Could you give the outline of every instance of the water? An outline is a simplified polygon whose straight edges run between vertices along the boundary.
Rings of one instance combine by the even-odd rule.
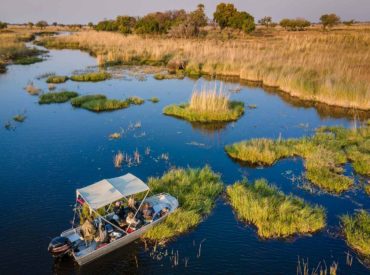
[[[244,167],[230,159],[224,152],[224,145],[245,139],[262,137],[279,138],[299,137],[313,134],[314,129],[322,125],[335,125],[352,126],[352,115],[346,116],[346,112],[335,112],[331,109],[305,104],[262,89],[243,86],[240,92],[231,94],[232,99],[257,105],[257,109],[247,109],[245,115],[235,123],[228,124],[218,129],[210,129],[171,117],[164,116],[161,111],[165,105],[187,101],[194,86],[202,84],[190,79],[157,81],[150,76],[144,81],[131,77],[96,83],[78,83],[70,81],[57,87],[76,91],[82,94],[102,93],[114,98],[138,96],[146,99],[155,96],[161,100],[156,105],[150,102],[119,111],[97,114],[81,109],[73,109],[69,103],[39,106],[36,98],[30,95],[23,89],[29,81],[46,91],[47,85],[44,80],[36,80],[38,75],[48,72],[69,75],[74,71],[96,65],[95,60],[84,52],[67,50],[51,50],[47,61],[28,66],[13,65],[8,67],[8,72],[0,76],[0,120],[3,124],[9,120],[16,128],[12,130],[0,129],[0,175],[1,213],[0,242],[3,248],[0,253],[0,274],[97,273],[211,273],[296,274],[298,256],[309,261],[311,268],[325,261],[328,266],[334,261],[338,262],[340,274],[363,274],[369,272],[355,257],[351,267],[346,265],[346,252],[353,253],[342,238],[332,236],[339,224],[339,215],[353,212],[359,208],[370,209],[369,198],[360,190],[350,191],[339,197],[326,194],[312,194],[301,189],[288,178],[302,173],[303,165],[301,159],[289,159],[280,161],[274,166],[261,169]],[[144,179],[150,176],[160,176],[171,167],[201,167],[208,163],[214,170],[221,173],[224,184],[230,184],[246,176],[251,180],[262,177],[277,185],[284,191],[298,195],[311,202],[323,205],[327,209],[328,228],[323,232],[290,240],[259,240],[254,229],[237,221],[229,205],[220,199],[211,215],[194,230],[154,251],[150,245],[147,250],[142,242],[138,241],[82,268],[70,260],[54,262],[46,250],[50,239],[69,227],[72,216],[72,205],[75,199],[75,189],[105,178],[115,177],[130,172]],[[118,170],[113,167],[113,156],[119,150],[131,154],[137,149],[144,157],[141,165]],[[109,140],[109,134],[119,131],[138,121],[142,124],[141,128],[130,131],[120,140]],[[11,117],[25,110],[27,118],[24,123],[14,123]],[[174,266],[172,254],[178,253],[178,265]],[[159,159],[162,153],[168,153],[169,161]],[[150,156],[143,155],[147,146],[151,148]],[[232,88],[240,84],[224,83],[225,87]],[[346,172],[352,173],[349,165]]]

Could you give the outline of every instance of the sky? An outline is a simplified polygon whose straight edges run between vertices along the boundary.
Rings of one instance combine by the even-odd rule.
[[[207,15],[211,18],[216,6],[222,0],[133,0],[26,0],[0,0],[0,21],[4,21],[10,23],[16,23],[33,22],[41,20],[45,20],[50,23],[55,22],[67,24],[77,23],[84,24],[91,22],[95,23],[103,19],[112,19],[119,15],[141,16],[147,13],[155,11],[162,11],[176,9],[184,9],[188,11],[195,9],[198,3],[204,3]],[[273,20],[277,22],[283,18],[290,18],[303,17],[313,22],[317,22],[321,14],[328,13],[336,13],[344,20],[354,19],[360,21],[370,21],[370,0],[228,0],[224,3],[232,3],[240,10],[247,11],[255,17],[256,21],[264,16],[272,16]]]

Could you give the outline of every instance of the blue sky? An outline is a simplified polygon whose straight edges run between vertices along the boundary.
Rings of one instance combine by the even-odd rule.
[[[208,0],[183,0],[181,1],[171,0],[75,0],[1,0],[0,11],[0,21],[4,21],[12,23],[18,23],[31,21],[46,20],[50,23],[55,21],[61,23],[86,23],[90,21],[95,22],[105,18],[114,18],[118,15],[126,15],[139,16],[154,11],[161,11],[173,9],[180,9],[193,10],[199,2],[205,4],[208,16],[211,17],[216,5],[222,1]],[[344,20],[353,19],[363,21],[370,21],[370,0],[238,0],[230,0],[224,2],[234,3],[238,9],[247,11],[253,15],[257,20],[266,15],[272,16],[275,21],[286,18],[304,17],[316,23],[321,14],[331,12],[337,13]]]

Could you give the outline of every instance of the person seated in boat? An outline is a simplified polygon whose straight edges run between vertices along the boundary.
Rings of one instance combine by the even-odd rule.
[[[125,217],[125,211],[121,201],[117,201],[114,206],[113,211],[120,219],[124,219]]]
[[[136,211],[135,200],[133,196],[130,196],[128,200],[128,206],[129,210],[133,212]]]
[[[82,236],[86,243],[86,244],[89,243],[94,240],[95,236],[97,231],[95,226],[93,223],[93,217],[88,217],[85,221],[81,227],[81,232]]]
[[[107,232],[103,223],[100,223],[99,226],[97,235],[95,239],[96,242],[100,244],[105,243],[107,243],[109,241],[109,237]]]
[[[162,217],[169,213],[169,208],[168,207],[164,207],[160,212],[160,217]]]
[[[140,220],[136,219],[136,218],[133,212],[129,212],[126,219],[127,224],[132,228],[135,228],[140,224]]]
[[[149,204],[151,203],[145,202],[143,206],[142,213],[143,218],[145,222],[151,222],[153,219],[154,210],[152,206]]]

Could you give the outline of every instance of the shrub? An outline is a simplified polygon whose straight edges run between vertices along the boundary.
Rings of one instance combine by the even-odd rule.
[[[61,92],[56,92],[46,93],[40,96],[39,100],[39,104],[44,104],[59,103],[63,103],[68,101],[73,98],[78,96],[78,93],[70,91],[65,91]]]
[[[363,210],[351,216],[349,215],[345,215],[340,218],[343,224],[343,229],[347,242],[350,246],[361,254],[368,258],[370,257],[370,214],[364,210]]]
[[[258,235],[263,238],[276,238],[287,237],[299,234],[313,233],[325,227],[325,211],[322,207],[315,205],[310,205],[301,198],[291,195],[287,196],[276,187],[268,184],[266,180],[261,179],[256,181],[252,184],[248,184],[247,182],[237,183],[227,188],[227,194],[231,204],[235,210],[239,219],[255,225],[258,231]]]
[[[149,230],[144,237],[150,240],[161,241],[167,240],[188,231],[199,224],[203,218],[211,212],[214,206],[216,198],[218,197],[223,189],[223,185],[219,175],[212,171],[210,167],[206,166],[201,169],[174,169],[169,171],[160,178],[149,178],[148,183],[153,193],[157,193],[166,192],[177,198],[179,202],[179,208],[172,214],[168,216],[164,222]]]
[[[36,23],[36,27],[40,27],[38,28],[43,29],[47,27],[48,25],[49,24],[45,21],[43,20],[41,21],[40,21]]]
[[[108,79],[111,78],[111,74],[110,74],[106,72],[91,72],[93,73],[89,73],[74,75],[73,75],[69,78],[73,81],[86,82],[94,82],[103,81]]]
[[[53,75],[54,76],[49,76],[46,81],[48,83],[50,83],[57,84],[66,82],[68,79],[68,77],[67,76],[63,76]]]
[[[280,26],[286,29],[286,30],[295,31],[302,31],[304,30],[312,24],[308,21],[308,20],[300,18],[296,18],[298,19],[282,19],[280,22]]]
[[[320,20],[323,26],[324,31],[327,27],[330,28],[331,28],[336,25],[340,23],[340,17],[333,13],[331,14],[325,14],[320,17]]]

